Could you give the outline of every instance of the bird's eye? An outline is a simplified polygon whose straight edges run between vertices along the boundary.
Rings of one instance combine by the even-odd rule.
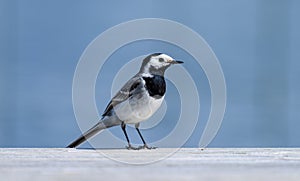
[[[164,62],[164,59],[163,58],[159,58],[159,62]]]

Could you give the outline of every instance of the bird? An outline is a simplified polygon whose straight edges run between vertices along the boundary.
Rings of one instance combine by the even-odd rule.
[[[155,149],[156,147],[148,146],[139,130],[140,122],[144,121],[151,117],[158,109],[161,105],[164,99],[166,91],[166,82],[164,76],[166,69],[175,64],[182,64],[184,61],[175,60],[169,55],[162,53],[154,53],[147,56],[143,59],[141,67],[137,74],[127,81],[111,100],[108,104],[102,115],[102,118],[91,128],[85,132],[77,139],[68,145],[67,148],[75,148],[104,129],[120,125],[128,144],[126,148],[131,150],[148,149]],[[143,145],[138,147],[135,147],[131,145],[126,129],[126,124],[134,124],[136,130],[139,135]]]

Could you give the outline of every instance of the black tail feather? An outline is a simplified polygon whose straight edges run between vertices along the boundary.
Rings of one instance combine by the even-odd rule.
[[[74,148],[78,146],[84,142],[88,139],[90,138],[105,128],[104,124],[101,122],[98,123],[90,129],[87,131],[77,139],[67,146],[67,148]]]
[[[122,122],[118,119],[103,119],[94,126],[87,131],[77,139],[67,146],[67,148],[74,148],[78,146],[84,142],[88,139],[92,137],[98,133],[102,130],[113,126],[120,125]]]

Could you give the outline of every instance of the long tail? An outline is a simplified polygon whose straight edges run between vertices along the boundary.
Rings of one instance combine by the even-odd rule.
[[[122,123],[118,122],[116,123],[115,121],[107,120],[103,120],[99,122],[94,126],[87,131],[77,139],[67,146],[67,148],[74,148],[78,146],[84,142],[88,139],[92,137],[98,133],[102,130],[113,126],[119,125]]]

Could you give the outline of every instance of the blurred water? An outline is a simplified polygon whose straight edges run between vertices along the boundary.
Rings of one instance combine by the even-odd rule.
[[[64,146],[80,134],[72,108],[72,80],[75,68],[80,56],[86,47],[94,38],[107,29],[122,22],[138,18],[155,17],[177,21],[188,26],[205,38],[217,55],[222,66],[227,83],[228,102],[224,121],[219,133],[210,146],[219,147],[233,147],[249,146],[253,147],[284,146],[300,146],[299,118],[300,98],[299,94],[300,90],[299,78],[300,74],[300,55],[299,51],[300,43],[300,2],[295,0],[266,0],[199,1],[177,2],[169,0],[161,1],[134,1],[130,3],[123,1],[84,1],[76,2],[72,1],[0,0],[0,146],[51,147]],[[161,49],[179,59],[191,60],[188,54],[176,47],[166,45],[161,42],[140,42],[123,48],[116,52],[105,65],[98,80],[96,89],[99,111],[103,110],[110,98],[110,87],[103,86],[102,82],[111,81],[114,75],[123,64],[135,57],[150,52],[156,52]],[[201,101],[201,114],[200,119],[205,119],[209,113],[209,88],[205,76],[193,61],[185,61],[185,66],[193,76],[198,76],[198,86],[204,88],[200,91]],[[204,124],[201,122],[185,146],[197,146]],[[173,95],[177,95],[173,85],[169,84],[167,99],[171,101]],[[159,136],[146,132],[144,137],[155,139]],[[164,135],[168,130],[161,128],[159,134]],[[112,131],[118,134],[119,128],[113,128]],[[172,115],[168,113],[166,119],[171,119]],[[116,61],[120,62],[116,68]]]

